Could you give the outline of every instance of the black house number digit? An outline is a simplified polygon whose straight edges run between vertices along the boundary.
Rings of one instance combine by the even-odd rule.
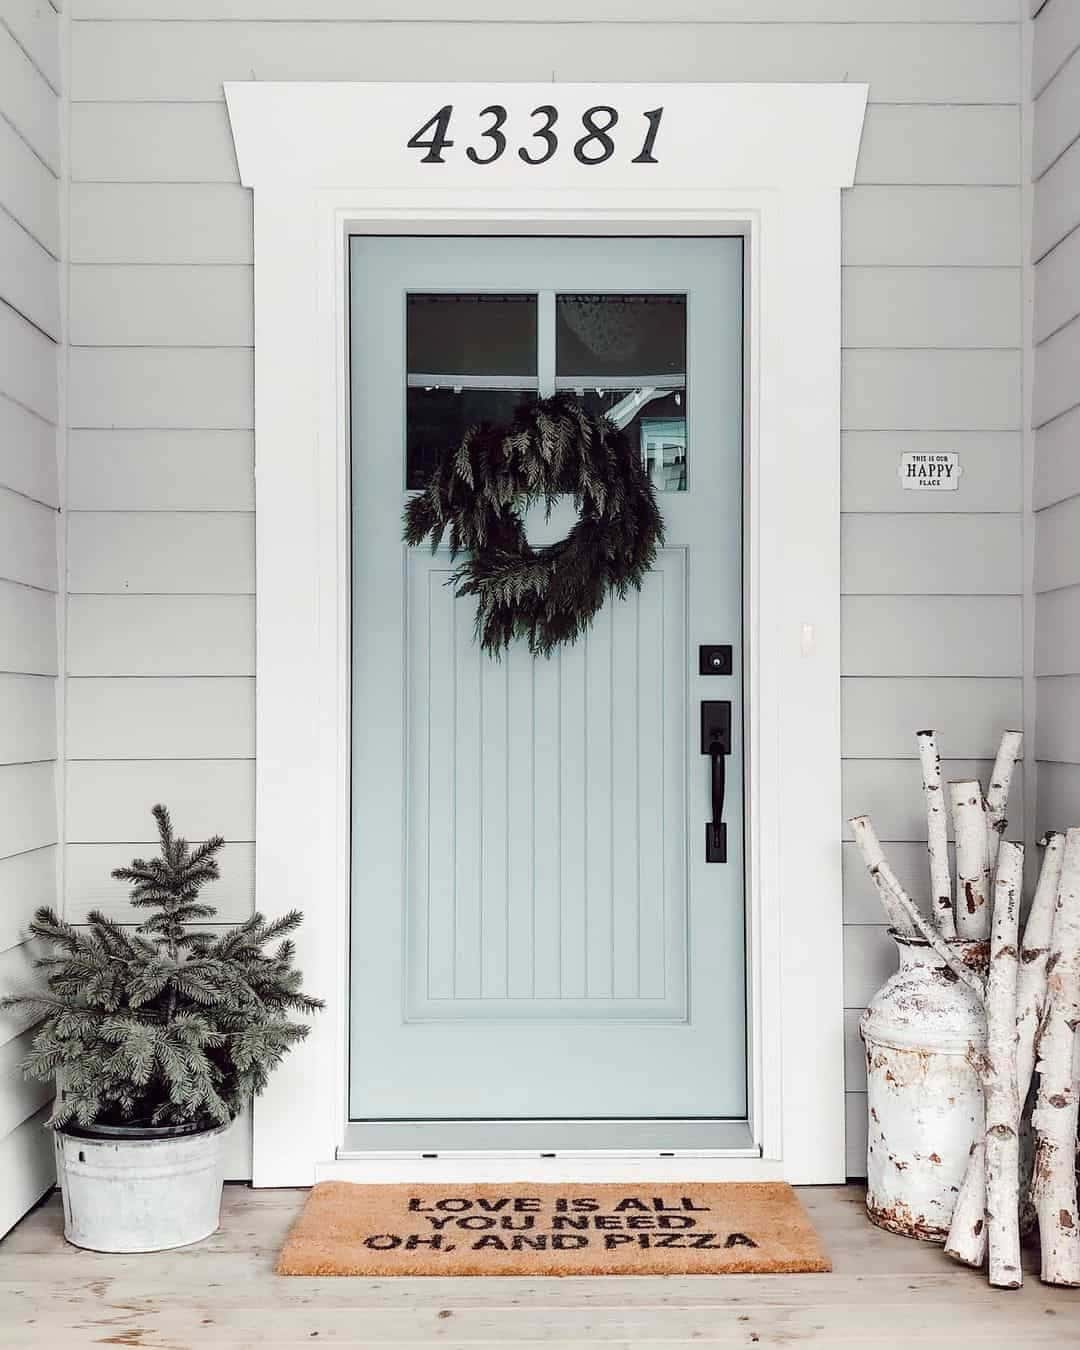
[[[536,167],[551,161],[559,151],[560,143],[554,129],[561,114],[555,105],[540,105],[529,114],[531,119],[542,119],[539,124],[515,129],[509,122],[506,108],[501,105],[489,105],[480,112],[479,119],[488,119],[475,127],[474,134],[481,144],[466,145],[465,154],[470,162],[481,166],[496,163],[507,149],[508,137],[523,142],[516,147],[518,158],[527,166]],[[580,119],[581,135],[568,137],[569,151],[577,162],[589,167],[619,158],[620,110],[610,105],[595,105],[584,110]],[[448,103],[428,118],[406,142],[407,148],[426,151],[419,162],[423,164],[445,164],[444,152],[456,145],[449,132],[454,106]],[[638,153],[627,161],[634,164],[656,164],[660,162],[655,153],[664,107],[659,107],[643,113],[645,128]]]

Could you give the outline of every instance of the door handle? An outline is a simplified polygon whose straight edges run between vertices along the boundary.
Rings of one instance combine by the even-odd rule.
[[[727,859],[727,831],[723,819],[726,782],[725,759],[731,751],[731,701],[703,700],[701,706],[701,752],[710,757],[712,820],[706,823],[706,863],[725,863]]]

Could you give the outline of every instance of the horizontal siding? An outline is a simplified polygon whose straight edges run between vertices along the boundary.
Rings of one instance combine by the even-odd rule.
[[[54,905],[56,901],[56,879],[57,849],[51,845],[0,858],[0,952],[5,952],[23,942],[27,935],[27,927],[35,909],[43,905]]]
[[[874,102],[1016,103],[1020,90],[1019,32],[1016,25],[935,25],[931,42],[918,24],[801,24],[796,41],[770,24],[689,24],[676,29],[661,23],[534,24],[526,42],[515,25],[482,23],[468,25],[386,23],[338,24],[236,22],[217,26],[195,23],[172,25],[166,43],[153,23],[77,22],[72,27],[72,98],[77,101],[215,101],[221,98],[223,80],[256,76],[261,80],[445,79],[449,61],[457,80],[528,80],[588,81],[605,79],[667,81],[845,80],[855,71],[869,84]]]
[[[0,764],[9,765],[56,759],[57,749],[55,680],[52,676],[20,674],[0,674],[0,709],[4,710],[0,723]]]
[[[1037,346],[1033,388],[1033,419],[1036,427],[1040,427],[1080,404],[1080,319],[1075,319],[1042,342]]]
[[[1038,714],[1036,745],[1038,760],[1080,765],[1080,674],[1038,678],[1037,706]]]
[[[0,392],[53,424],[57,422],[57,367],[54,341],[14,308],[0,299]]]
[[[254,590],[254,518],[248,513],[112,513],[74,512],[68,518],[68,588],[72,594],[251,594]]]
[[[250,431],[127,429],[84,429],[70,432],[68,447],[68,505],[70,510],[179,511],[208,510],[250,511],[254,506],[254,437]]]
[[[1054,829],[1061,831],[1075,826],[1080,820],[1080,765],[1050,761],[1039,765],[1038,800],[1036,826],[1039,831]]]
[[[932,515],[847,514],[842,517],[842,589],[845,594],[884,594],[1017,595],[1021,589],[1021,518],[1019,514],[986,515],[941,513]]]
[[[0,1138],[6,1137],[25,1121],[51,1102],[54,1095],[54,1086],[49,1082],[26,1081],[20,1064],[31,1048],[33,1032],[27,1030],[0,1047]]]
[[[100,427],[246,429],[253,427],[253,361],[250,351],[229,349],[101,348],[74,347],[70,350],[68,402],[70,425],[75,428]],[[198,401],[192,399],[192,390],[199,389]]]
[[[67,633],[67,669],[69,676],[253,676],[255,672],[254,598],[246,595],[149,596],[71,595],[68,604]]]
[[[0,297],[54,341],[59,338],[59,306],[58,265],[55,258],[13,217],[0,210]]]
[[[842,671],[845,676],[920,676],[1019,677],[1022,673],[1022,602],[1020,596],[927,595],[846,595],[842,604]]]
[[[843,275],[843,335],[846,348],[1016,348],[1021,296],[1020,269],[848,267]]]
[[[1080,220],[1080,140],[1074,142],[1047,170],[1036,183],[1033,204],[1032,241],[1033,255],[1036,261],[1043,257],[1075,228]]]
[[[1035,437],[1034,504],[1036,511],[1080,493],[1080,457],[1074,452],[1080,436],[1080,406],[1070,410],[1037,430]]]
[[[1035,589],[1040,592],[1080,583],[1080,496],[1074,496],[1053,505],[1038,513],[1036,521],[1035,556]]]
[[[874,349],[844,352],[842,418],[845,429],[877,430],[881,429],[1008,430],[1022,426],[1021,378],[1021,355],[1020,351],[954,350],[923,351]]]
[[[881,187],[859,187],[843,194],[843,260],[846,265],[943,266],[1014,267],[1021,254],[1021,197],[1017,187],[922,186],[918,187]]]
[[[1036,99],[1033,124],[1033,173],[1039,177],[1059,157],[1080,134],[1080,48],[1070,55]]]
[[[52,509],[0,486],[0,579],[53,591],[57,589],[56,515]]]
[[[447,18],[444,0],[289,0],[143,0],[67,0],[74,19],[228,21],[256,19],[266,21],[301,20],[309,21],[438,20]],[[754,0],[750,11],[746,0],[679,0],[664,7],[667,24],[708,21],[717,23],[744,22],[750,12],[756,22],[953,22],[957,21],[1014,22],[1017,14],[1013,0]],[[651,0],[594,0],[585,10],[574,0],[549,0],[539,12],[534,0],[470,0],[453,6],[453,19],[458,23],[498,20],[533,25],[550,22],[654,22],[657,8]]]
[[[50,506],[56,506],[59,502],[55,427],[6,395],[0,394],[0,482],[11,490]]]
[[[57,599],[52,592],[14,582],[0,580],[0,672],[39,675],[55,675],[58,669],[56,623]]]
[[[44,247],[54,256],[59,256],[59,183],[55,171],[42,161],[10,122],[0,115],[0,207],[23,226]]]
[[[55,1170],[52,1133],[44,1127],[49,1108],[45,1108],[27,1119],[0,1142],[0,1174],[7,1182],[0,1190],[0,1236],[12,1227],[54,1182]]]
[[[115,759],[160,759],[253,758],[255,747],[253,679],[208,678],[70,677],[66,687],[66,752],[70,760]]]
[[[220,833],[229,841],[250,842],[254,841],[254,772],[252,760],[138,760],[134,761],[70,762],[67,768],[67,839],[70,844],[121,842],[131,840],[153,847],[157,837],[150,807],[160,800],[168,805],[177,824],[187,837],[198,838]]]
[[[59,173],[59,125],[58,102],[54,91],[6,26],[0,22],[0,110],[3,116],[38,157],[55,173]]]
[[[1041,0],[1038,9],[1038,21],[1034,26],[1032,50],[1032,91],[1038,95],[1054,77],[1056,73],[1080,44],[1080,9],[1070,0]]]
[[[916,756],[914,730],[921,727],[938,727],[940,752],[953,757],[974,757],[995,745],[1003,728],[1022,726],[1022,692],[1020,679],[962,678],[933,679],[847,678],[842,681],[842,743],[847,759]]]
[[[1080,293],[1073,281],[1080,273],[1080,230],[1075,230],[1036,264],[1035,272],[1035,300],[1033,334],[1035,342],[1039,343],[1064,326],[1080,312]]]
[[[60,92],[60,62],[59,21],[56,7],[44,0],[0,0],[0,21],[14,37],[40,74],[49,84],[54,92]]]
[[[253,345],[253,268],[246,266],[129,266],[79,266],[71,269],[69,284],[72,310],[71,343],[76,346],[201,347],[249,347]]]
[[[6,857],[53,845],[57,842],[55,765],[51,763],[0,765],[0,858]]]
[[[1035,672],[1037,676],[1047,675],[1080,674],[1080,584],[1037,595],[1035,607]]]

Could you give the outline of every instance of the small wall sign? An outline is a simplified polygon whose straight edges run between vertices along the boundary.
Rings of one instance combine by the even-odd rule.
[[[959,454],[954,452],[934,453],[905,453],[901,455],[898,472],[904,490],[924,490],[937,491],[958,489],[962,470],[959,460]]]

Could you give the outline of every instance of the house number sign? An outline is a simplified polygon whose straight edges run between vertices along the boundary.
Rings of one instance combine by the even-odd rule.
[[[508,150],[528,166],[541,166],[562,153],[585,165],[599,165],[619,155],[623,146],[630,164],[659,164],[654,152],[664,110],[662,106],[640,113],[644,127],[636,116],[620,122],[620,109],[606,103],[585,108],[578,121],[560,123],[560,109],[554,104],[540,104],[532,110],[528,126],[514,126],[504,105],[492,102],[480,111],[477,125],[459,129],[453,125],[454,104],[446,104],[425,121],[406,142],[408,148],[424,152],[420,164],[446,164],[445,152],[461,147],[464,132],[464,156],[475,165],[495,164]]]

